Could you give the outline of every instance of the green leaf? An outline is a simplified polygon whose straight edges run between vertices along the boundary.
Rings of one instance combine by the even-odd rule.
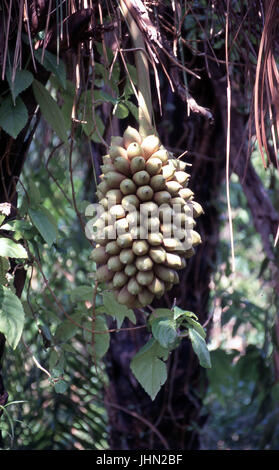
[[[43,62],[41,61],[43,52],[42,50],[37,50],[35,51],[34,52],[35,58],[42,64],[44,68],[55,75],[60,83],[65,90],[66,88],[66,68],[64,62],[58,56],[58,63],[57,60],[57,55],[55,55],[46,50],[44,50]]]
[[[46,88],[38,81],[34,80],[33,85],[32,83],[33,90],[36,100],[40,107],[41,111],[43,115],[46,120],[62,141],[68,144],[68,140],[67,133],[64,118],[61,111],[56,102]]]
[[[84,286],[79,286],[75,288],[71,291],[70,296],[72,302],[85,301],[92,301],[93,299],[93,288],[92,286],[82,285]]]
[[[28,114],[27,109],[25,105],[20,97],[17,98],[14,106],[12,99],[11,94],[2,101],[0,108],[0,127],[8,134],[15,139],[26,124],[28,119]]]
[[[152,332],[154,337],[159,343],[162,347],[167,349],[171,347],[174,343],[178,336],[177,333],[174,321],[168,318],[158,318],[152,322]]]
[[[191,328],[189,328],[189,335],[193,348],[199,359],[200,365],[203,367],[207,368],[211,368],[211,363],[210,356],[206,343],[204,339],[195,329]]]
[[[193,319],[198,320],[198,317],[192,312],[184,310],[176,306],[174,308],[174,318],[175,320],[182,316],[189,318],[195,318]]]
[[[9,345],[14,349],[15,349],[19,341],[22,334],[24,323],[24,312],[22,304],[18,297],[9,289],[3,286],[0,286],[0,331],[4,334]]]
[[[9,84],[12,96],[13,102],[15,104],[15,100],[20,93],[29,87],[32,83],[34,79],[33,74],[27,70],[23,70],[17,69],[15,74],[14,81],[12,81],[12,75],[11,70],[12,69],[8,68],[6,74],[7,80]]]
[[[45,208],[41,206],[37,209],[28,208],[28,213],[30,217],[32,222],[35,226],[47,244],[51,246],[57,238],[57,228],[54,224],[53,220],[48,212]]]
[[[189,317],[187,318],[186,319],[188,324],[198,332],[202,338],[206,339],[206,334],[203,328],[200,323],[196,321]]]
[[[21,258],[25,259],[29,257],[24,247],[20,244],[15,243],[13,240],[4,237],[0,237],[0,256],[4,257],[17,258]]]
[[[63,380],[59,380],[61,381],[56,382],[54,386],[55,392],[58,393],[62,394],[67,390],[68,386],[68,384]]]
[[[78,325],[81,324],[83,314],[79,312],[72,315],[71,316],[71,320],[68,319],[63,322],[60,324],[58,326],[55,333],[54,340],[56,342],[63,342],[67,341],[77,334],[80,328]]]
[[[165,382],[167,378],[167,370],[166,365],[160,358],[165,356],[167,351],[162,348],[152,337],[145,346],[141,348],[131,361],[131,370],[143,388],[148,393],[152,400],[154,400],[161,387]]]
[[[134,324],[136,323],[136,318],[134,313],[133,310],[129,309],[124,305],[118,303],[111,292],[104,292],[103,295],[103,304],[104,302],[105,313],[114,317],[117,321],[117,328],[121,328],[123,322],[125,317],[128,317],[130,321]]]
[[[113,113],[118,119],[122,119],[126,118],[129,114],[129,110],[126,105],[122,102],[119,102],[114,108]]]
[[[103,333],[97,334],[97,332],[94,336],[94,352],[96,356],[100,358],[104,356],[108,350],[109,349],[110,341],[110,335],[108,332],[107,334]],[[94,326],[94,330],[97,331],[107,331],[108,329],[105,318],[103,317],[96,317]]]

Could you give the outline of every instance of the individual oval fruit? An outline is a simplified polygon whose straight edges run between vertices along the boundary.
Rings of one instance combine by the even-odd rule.
[[[126,149],[127,149],[130,144],[134,142],[136,142],[140,145],[142,141],[142,139],[137,129],[134,128],[130,126],[128,126],[123,135],[123,142]]]

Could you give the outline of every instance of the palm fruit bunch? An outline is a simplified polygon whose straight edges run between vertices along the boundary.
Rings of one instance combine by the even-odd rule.
[[[193,228],[195,224],[194,219],[203,213],[202,206],[193,200],[193,192],[187,187],[190,175],[185,171],[187,163],[173,157],[161,144],[159,138],[155,135],[141,136],[137,130],[129,126],[121,137],[112,137],[109,152],[103,159],[101,180],[97,187],[97,194],[101,211],[94,224],[92,237],[96,244],[91,257],[97,264],[96,279],[100,282],[105,282],[108,288],[112,290],[118,302],[132,308],[139,308],[151,304],[154,298],[159,298],[175,284],[179,282],[178,271],[186,266],[186,259],[194,255],[194,247],[202,242],[200,236]]]

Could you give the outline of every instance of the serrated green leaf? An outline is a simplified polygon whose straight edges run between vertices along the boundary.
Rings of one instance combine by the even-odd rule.
[[[47,244],[51,246],[57,238],[57,228],[58,227],[54,226],[53,220],[47,210],[42,206],[37,208],[39,209],[28,208],[28,213],[30,217],[32,222],[35,226]]]
[[[204,339],[193,327],[189,328],[189,335],[194,351],[197,355],[201,366],[207,368],[211,368],[211,365],[210,354],[207,347],[206,343]]]
[[[63,61],[59,56],[57,60],[57,55],[55,55],[44,49],[44,53],[43,60],[42,62],[42,57],[43,51],[41,50],[35,50],[34,53],[36,59],[42,64],[44,68],[55,75],[60,83],[65,90],[66,86],[66,69],[65,65]]]
[[[12,96],[13,101],[15,104],[15,100],[20,93],[29,87],[32,83],[34,78],[32,73],[26,70],[23,70],[17,69],[15,74],[14,81],[12,81],[12,76],[11,69],[7,68],[6,76],[9,84]]]
[[[0,127],[8,134],[15,139],[26,124],[28,119],[28,112],[26,107],[24,103],[19,96],[16,100],[14,105],[11,94],[2,101],[0,108]]]
[[[113,294],[110,292],[104,292],[103,295],[103,301],[105,309],[105,312],[109,315],[113,316],[116,319],[117,323],[117,328],[121,328],[123,322],[125,317],[128,317],[130,321],[134,324],[136,323],[136,318],[134,313],[132,309],[130,309],[124,305],[118,303],[115,298]]]
[[[172,319],[166,318],[158,318],[152,322],[152,333],[154,337],[159,343],[162,347],[167,349],[171,347],[177,338],[178,337],[175,325],[175,323]]]
[[[139,350],[132,360],[130,366],[132,371],[136,378],[149,396],[154,400],[160,389],[167,379],[167,371],[166,364],[159,358],[165,355],[164,351],[152,337],[145,346]]]
[[[61,111],[56,102],[46,88],[38,81],[34,80],[32,85],[34,94],[37,102],[39,104],[41,111],[43,115],[46,120],[62,141],[68,143],[67,131],[65,123],[64,118]]]
[[[16,243],[12,240],[5,237],[1,237],[0,240],[0,256],[4,257],[17,258],[21,258],[25,259],[29,257],[25,249],[21,244],[17,243]]]
[[[8,288],[0,285],[0,331],[4,334],[9,345],[14,349],[15,349],[21,337],[23,329],[25,316],[22,304],[18,297]]]

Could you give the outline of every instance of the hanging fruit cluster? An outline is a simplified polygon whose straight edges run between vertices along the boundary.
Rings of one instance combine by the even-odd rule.
[[[98,265],[96,276],[98,281],[107,283],[108,287],[113,291],[118,302],[131,308],[142,307],[151,304],[155,296],[159,298],[175,284],[179,282],[177,270],[182,269],[186,266],[186,259],[194,255],[194,247],[201,242],[199,234],[193,230],[195,223],[194,219],[203,213],[201,206],[193,200],[193,192],[187,187],[189,176],[185,171],[186,163],[172,157],[161,144],[157,136],[152,135],[142,138],[137,130],[129,126],[122,137],[113,137],[109,151],[103,158],[101,181],[98,185],[97,196],[103,212],[93,226],[95,231],[92,236],[97,244],[92,253],[92,258]]]

